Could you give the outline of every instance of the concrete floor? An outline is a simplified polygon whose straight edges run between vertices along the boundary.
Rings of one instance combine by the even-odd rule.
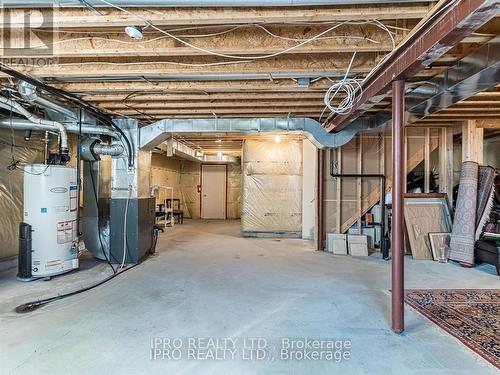
[[[31,299],[71,290],[102,278],[109,272],[105,265],[90,259],[82,262],[82,270],[47,281],[21,283],[15,280],[15,270],[0,272],[0,373],[5,374],[248,374],[456,374],[497,374],[494,368],[425,318],[406,307],[406,332],[399,337],[389,330],[390,312],[390,264],[376,255],[363,259],[312,251],[312,242],[289,239],[244,239],[239,236],[239,221],[207,222],[187,220],[184,225],[177,225],[160,236],[156,255],[104,285],[89,292],[50,304],[29,314],[19,315],[11,312],[16,305]],[[264,360],[179,360],[151,360],[151,342],[156,337],[179,337],[185,344],[190,337],[238,338],[238,348],[244,338],[266,338],[270,355]],[[488,288],[500,287],[499,279],[490,267],[464,269],[452,264],[410,260],[406,260],[406,287],[411,288]],[[343,361],[286,361],[275,357],[281,338],[301,338],[346,339],[352,341],[351,358]]]

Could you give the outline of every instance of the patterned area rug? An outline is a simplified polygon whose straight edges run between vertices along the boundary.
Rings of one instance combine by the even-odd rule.
[[[478,354],[498,368],[500,368],[500,289],[423,289],[419,290],[405,290],[405,302],[449,333],[457,338],[464,344]]]
[[[450,243],[450,254],[449,259],[470,264],[474,264],[474,253],[476,213],[477,205],[478,173],[478,164],[474,162],[466,161],[462,165],[455,215]]]
[[[475,239],[478,240],[484,226],[488,222],[493,203],[494,193],[494,185],[495,169],[490,166],[479,166],[478,183],[477,210],[476,208],[476,234]]]

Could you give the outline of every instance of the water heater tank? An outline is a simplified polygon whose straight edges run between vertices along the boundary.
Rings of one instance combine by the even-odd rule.
[[[32,277],[46,277],[68,272],[78,267],[77,221],[78,199],[77,175],[76,168],[56,165],[36,164],[25,165],[24,174],[24,222],[32,226]]]

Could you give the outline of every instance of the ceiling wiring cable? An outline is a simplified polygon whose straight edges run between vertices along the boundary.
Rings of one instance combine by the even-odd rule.
[[[171,39],[171,37],[166,35],[145,40],[134,41],[130,41],[89,35],[85,37],[79,37],[64,39],[49,43],[26,47],[3,47],[3,49],[40,49],[67,43],[78,41],[97,41],[110,42],[122,44],[142,45],[160,40]],[[277,35],[261,24],[242,24],[223,31],[206,34],[194,34],[176,35],[176,37],[183,38],[206,38],[223,35],[237,30],[243,28],[250,28],[252,27],[260,29],[269,35],[275,38],[287,41],[301,42],[309,40],[306,38],[293,38]],[[348,35],[334,35],[332,36],[325,36],[314,39],[317,40],[342,39],[364,40],[373,43],[380,44],[381,42],[364,36]],[[335,22],[340,25],[376,24],[372,21],[360,22],[347,21],[345,22]],[[171,33],[171,30],[163,30],[169,33]]]
[[[164,64],[177,66],[196,67],[218,66],[235,64],[248,63],[251,61],[249,60],[243,60],[241,61],[227,61],[211,63],[184,63],[168,61],[157,61],[135,62],[111,62],[107,61],[99,62],[90,62],[68,63],[59,63],[58,66],[73,66],[98,65],[123,66],[121,65],[151,65]],[[11,66],[17,66],[38,67],[34,64],[18,63],[12,63]]]
[[[123,12],[141,21],[147,26],[152,28],[193,49],[215,56],[239,60],[251,60],[266,59],[278,56],[292,51],[316,40],[326,34],[338,28],[343,25],[348,24],[349,21],[341,22],[300,43],[293,46],[271,54],[266,55],[248,56],[240,56],[221,53],[197,46],[186,41],[181,38],[158,27],[145,18],[112,3],[106,0],[97,0],[107,5]],[[378,20],[376,24],[380,23]]]
[[[362,83],[382,64],[383,64],[396,49],[396,43],[393,33],[380,21],[375,19],[371,21],[389,35],[392,44],[392,48],[391,52],[387,54],[375,65],[364,79],[360,83],[358,80],[346,79],[350,71],[350,67],[348,68],[344,79],[332,85],[325,95],[324,99],[325,105],[331,112],[327,119],[327,122],[332,114],[342,114],[349,113],[354,106],[356,98],[361,95],[362,87]],[[340,22],[316,35],[293,46],[271,54],[254,56],[238,56],[220,53],[206,49],[192,44],[175,35],[164,30],[158,27],[145,18],[112,3],[106,0],[99,0],[100,2],[119,10],[145,23],[145,25],[154,29],[191,48],[213,55],[225,58],[235,59],[239,61],[246,60],[255,61],[253,60],[272,58],[292,51],[304,45],[312,42],[343,25],[347,24],[351,21]],[[340,90],[347,94],[346,98],[336,107],[332,106],[331,101],[336,94]],[[355,54],[354,54],[349,65],[352,66]],[[333,90],[337,91],[333,96],[331,95]],[[320,116],[320,120],[325,110],[325,108]],[[370,21],[361,21],[365,23]]]

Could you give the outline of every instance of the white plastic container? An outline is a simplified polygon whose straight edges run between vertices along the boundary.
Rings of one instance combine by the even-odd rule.
[[[45,277],[52,276],[70,271],[78,267],[77,219],[78,201],[77,175],[76,168],[63,166],[39,164],[25,165],[24,180],[24,222],[32,226],[32,277]]]

